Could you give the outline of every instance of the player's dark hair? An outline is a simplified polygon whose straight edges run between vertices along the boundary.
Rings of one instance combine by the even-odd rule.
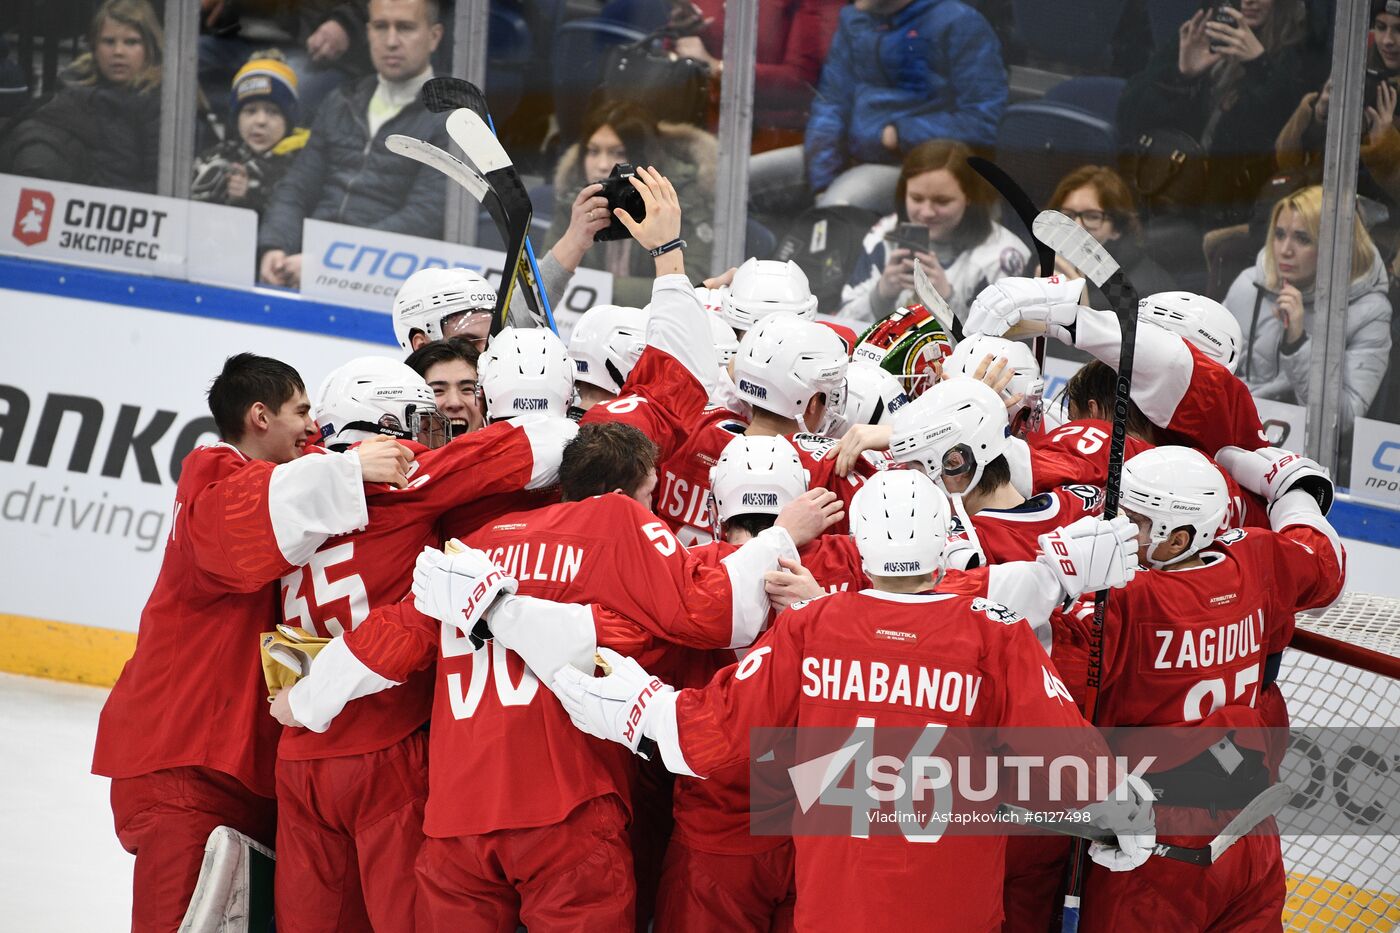
[[[1000,487],[1011,483],[1011,469],[1008,461],[1004,455],[999,455],[984,466],[982,474],[977,484],[972,491],[980,495],[989,495]]]
[[[620,489],[629,492],[637,490],[656,466],[657,447],[637,428],[616,421],[583,425],[563,450],[559,473],[563,501],[576,501]]]
[[[751,535],[756,537],[763,531],[774,526],[777,516],[772,514],[758,513],[746,513],[732,516],[725,522],[726,526],[742,529]]]
[[[458,360],[462,361],[477,369],[480,353],[471,339],[463,336],[456,336],[423,344],[406,358],[404,363],[426,380],[428,370],[437,364]]]
[[[1099,360],[1093,360],[1081,367],[1068,381],[1065,391],[1067,400],[1073,408],[1087,414],[1089,401],[1095,401],[1104,420],[1111,420],[1115,406],[1117,378],[1116,371]],[[1135,403],[1128,400],[1127,434],[1151,441],[1155,436],[1152,424]]]
[[[245,415],[254,403],[261,402],[274,413],[299,392],[304,391],[303,381],[295,369],[281,361],[248,353],[241,353],[227,358],[221,373],[213,380],[207,393],[209,408],[222,439],[233,444],[242,439]]]

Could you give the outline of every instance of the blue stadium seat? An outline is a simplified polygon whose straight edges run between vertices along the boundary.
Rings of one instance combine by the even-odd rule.
[[[645,38],[646,34],[632,27],[603,19],[585,18],[562,23],[555,35],[552,58],[555,111],[562,145],[568,145],[576,140],[593,91],[598,87],[602,68],[607,51],[615,46],[633,43]]]
[[[1041,100],[1014,104],[1006,108],[999,128],[996,151],[998,165],[1017,181],[1035,203],[1043,204],[1047,202],[1060,178],[1083,164],[1116,164],[1116,139],[1113,124],[1100,116],[1075,106],[1051,100]],[[1014,216],[1004,210],[1001,222],[1030,242],[1030,232],[1024,230]]]
[[[519,105],[525,90],[526,80],[535,60],[534,40],[528,23],[524,16],[510,4],[494,2],[490,6],[487,56],[488,60],[487,82],[484,89],[493,119],[499,125],[509,118]]]
[[[1084,76],[1069,79],[1051,88],[1045,95],[1043,100],[1072,106],[1096,115],[1112,124],[1116,122],[1118,102],[1126,83],[1124,79],[1112,77]]]
[[[1112,40],[1128,0],[1063,0],[1051,3],[1044,0],[1012,0],[1015,39],[1036,59],[1057,63],[1075,72],[1092,72],[1105,70],[1111,64]]]

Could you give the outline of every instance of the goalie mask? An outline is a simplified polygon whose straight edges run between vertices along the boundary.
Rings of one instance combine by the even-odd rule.
[[[431,449],[441,446],[451,437],[450,421],[437,411],[432,390],[419,374],[401,362],[381,357],[363,357],[351,361],[332,372],[321,387],[313,416],[320,426],[322,443],[331,450],[342,450],[371,436],[384,435],[403,440],[413,440]]]
[[[921,305],[915,304],[898,310],[865,330],[852,353],[853,360],[867,360],[875,363],[897,378],[910,398],[916,398],[938,379],[938,373],[943,361],[953,350],[953,344],[932,314]]]
[[[548,328],[523,328],[507,327],[494,337],[478,361],[478,385],[486,403],[488,417],[494,422],[528,415],[537,414],[567,417],[574,393],[574,366],[561,340]]]
[[[967,336],[956,345],[944,368],[945,376],[960,374],[975,378],[974,373],[986,356],[1005,359],[1013,374],[1011,381],[1001,392],[1005,400],[1020,394],[1021,400],[1007,412],[1013,434],[1022,437],[1039,431],[1043,418],[1043,403],[1044,381],[1033,351],[1025,343],[987,335],[976,334]]]
[[[889,423],[894,413],[909,402],[909,398],[896,378],[875,364],[865,360],[853,360],[848,367],[844,412],[827,411],[818,433],[831,438],[840,438],[853,426],[858,424],[877,425]]]
[[[783,436],[748,437],[740,435],[729,443],[710,472],[710,498],[709,507],[714,537],[721,541],[723,525],[736,515],[759,514],[777,516],[786,505],[806,492],[808,478],[795,447]]]
[[[878,473],[866,481],[853,497],[851,505],[850,526],[865,572],[872,577],[914,576],[931,573],[936,579],[942,575],[950,515],[947,499],[928,476],[913,470],[891,470]]]
[[[575,369],[575,382],[584,382],[615,395],[619,393],[627,377],[642,355],[646,344],[647,312],[640,308],[612,305],[598,305],[585,312],[578,320],[570,337],[568,352]]]
[[[980,381],[964,376],[954,376],[939,383],[895,414],[891,426],[890,454],[897,462],[913,462],[947,491],[946,478],[952,476],[968,476],[966,485],[960,492],[964,493],[976,487],[988,463],[1003,455],[1010,445],[1010,432],[1004,405],[998,393]]]
[[[819,393],[825,393],[827,412],[842,412],[844,407],[845,377],[849,361],[839,338],[829,329],[814,321],[802,319],[784,311],[767,316],[744,335],[732,364],[737,395],[750,406],[796,422],[804,433],[816,427],[805,423],[804,413],[810,401]]]
[[[412,352],[412,332],[420,329],[431,342],[453,336],[464,336],[481,341],[483,315],[488,325],[497,300],[496,292],[482,276],[470,270],[461,268],[423,268],[415,272],[403,283],[395,297],[392,316],[395,335],[404,352]]]
[[[1240,359],[1243,337],[1239,322],[1231,312],[1221,304],[1207,297],[1186,291],[1171,291],[1153,294],[1139,302],[1139,319],[1151,322],[1182,337],[1207,356],[1220,363],[1233,374]]]
[[[753,327],[766,316],[778,312],[788,312],[807,319],[815,319],[818,301],[811,291],[806,274],[795,262],[748,258],[738,269],[721,305],[724,321],[737,331],[745,331]]]
[[[1174,446],[1160,446],[1142,452],[1126,461],[1122,469],[1121,508],[1148,521],[1148,563],[1159,568],[1182,562],[1210,544],[1226,519],[1229,506],[1228,488],[1220,470],[1200,452],[1190,448]],[[1177,528],[1188,527],[1192,533],[1192,542],[1184,552],[1167,561],[1153,560],[1151,555]]]

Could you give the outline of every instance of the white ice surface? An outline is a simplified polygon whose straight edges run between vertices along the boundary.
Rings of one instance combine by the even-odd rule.
[[[130,930],[131,883],[134,860],[117,842],[111,816],[108,779],[89,773],[99,712],[109,692],[105,689],[0,673],[0,929],[36,933],[111,933]]]

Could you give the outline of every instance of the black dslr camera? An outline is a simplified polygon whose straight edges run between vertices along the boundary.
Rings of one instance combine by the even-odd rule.
[[[594,242],[618,240],[630,238],[632,234],[614,213],[615,209],[620,208],[628,212],[634,220],[641,221],[646,217],[645,203],[640,192],[630,183],[636,172],[631,163],[616,163],[608,178],[602,182],[602,189],[598,194],[607,199],[609,215],[611,219],[610,226],[594,234]]]

